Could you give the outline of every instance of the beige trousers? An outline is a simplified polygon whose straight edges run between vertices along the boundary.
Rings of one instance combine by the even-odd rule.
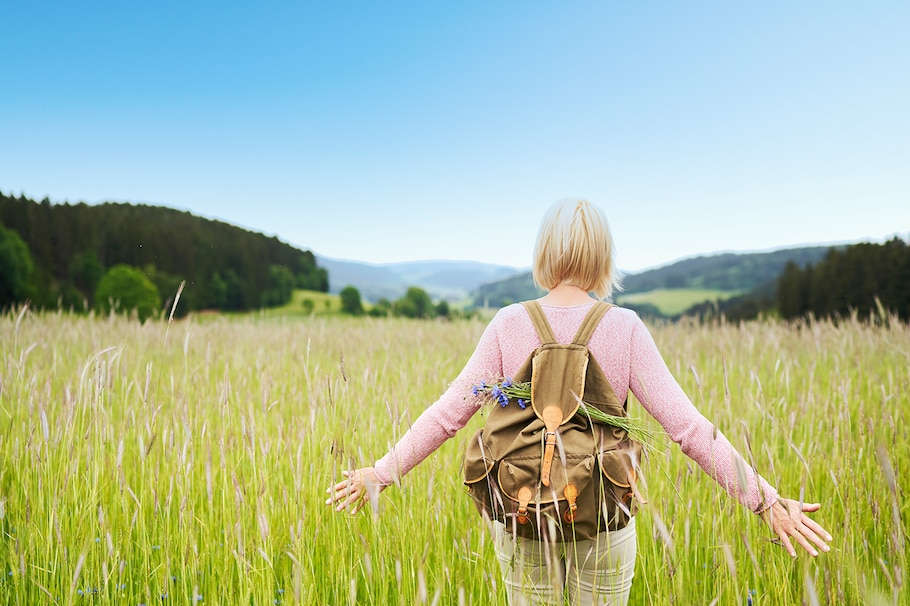
[[[617,531],[601,533],[596,540],[546,544],[539,541],[517,537],[507,532],[503,523],[493,522],[493,538],[510,606],[545,605],[562,605],[567,602],[573,606],[623,606],[627,604],[634,574],[636,551],[635,517],[625,527]]]

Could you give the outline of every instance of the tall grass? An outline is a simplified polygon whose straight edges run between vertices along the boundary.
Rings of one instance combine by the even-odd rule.
[[[490,540],[460,484],[459,467],[464,442],[481,417],[383,496],[378,514],[342,515],[324,506],[325,490],[345,470],[377,459],[461,369],[484,326],[477,322],[447,323],[339,318],[192,318],[166,325],[121,318],[25,313],[0,317],[0,602],[14,604],[52,603],[437,604],[501,604],[505,601]],[[683,324],[654,327],[655,337],[674,373],[697,405],[783,494],[824,504],[817,518],[836,536],[831,554],[791,561],[756,517],[738,505],[672,446],[657,450],[646,464],[647,505],[639,516],[639,557],[631,603],[727,604],[908,603],[906,540],[908,507],[910,331],[896,323],[875,327],[852,320],[839,326],[823,323],[793,327],[775,322],[707,327]],[[646,414],[634,403],[633,416]]]

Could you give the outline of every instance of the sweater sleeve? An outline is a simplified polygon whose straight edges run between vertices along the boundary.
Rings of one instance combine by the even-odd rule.
[[[463,428],[480,407],[483,399],[472,394],[472,386],[502,376],[502,363],[496,317],[485,330],[474,352],[464,368],[439,399],[424,411],[389,452],[374,464],[377,477],[385,485],[397,481]]]
[[[750,467],[722,433],[697,410],[670,372],[646,327],[639,321],[633,330],[630,364],[630,388],[646,410],[659,422],[674,442],[680,445],[682,451],[694,461],[732,496],[755,513],[760,513],[773,505],[779,497],[776,491]]]

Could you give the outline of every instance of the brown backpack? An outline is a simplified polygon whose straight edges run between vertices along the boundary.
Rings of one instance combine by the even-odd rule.
[[[579,410],[580,400],[610,415],[627,416],[625,403],[620,403],[602,370],[587,348],[587,342],[610,305],[599,301],[586,316],[571,344],[558,344],[538,302],[524,303],[543,344],[532,353],[513,378],[515,382],[531,381],[531,404],[524,409],[517,405],[493,406],[483,428],[468,442],[463,467],[465,485],[483,516],[505,523],[507,529],[523,537],[561,541],[594,539],[599,532],[623,528],[638,509],[633,493],[641,449],[640,443],[631,440],[623,429],[593,421]]]

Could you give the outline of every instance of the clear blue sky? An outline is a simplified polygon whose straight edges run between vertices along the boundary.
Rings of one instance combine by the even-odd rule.
[[[808,243],[881,239],[910,229],[910,2],[881,2],[428,2],[4,2],[0,12],[0,191],[60,202],[124,201],[172,206],[270,234],[324,256],[378,262],[424,259],[471,259],[518,266],[528,265],[539,217],[552,202],[566,196],[584,196],[604,207],[613,227],[621,267],[633,271],[695,254],[726,250],[758,250]]]

